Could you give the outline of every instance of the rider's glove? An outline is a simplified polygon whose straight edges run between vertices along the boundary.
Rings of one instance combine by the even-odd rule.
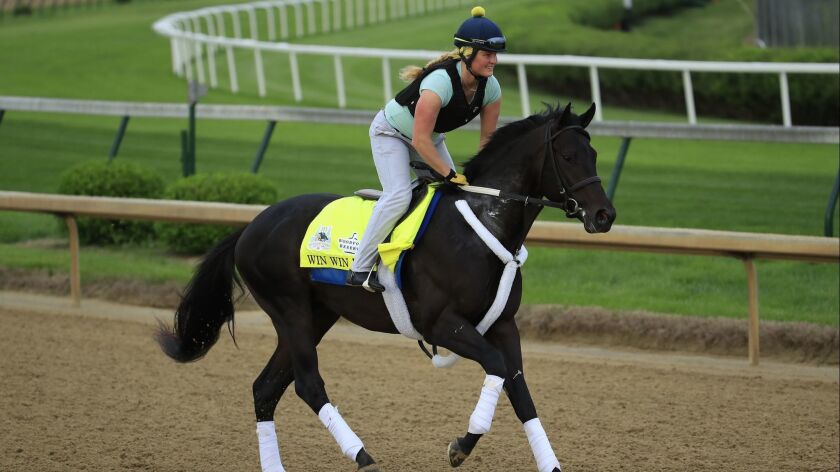
[[[469,184],[465,176],[456,172],[453,170],[451,168],[449,173],[446,177],[446,181],[447,181],[453,184],[460,185],[469,185]]]

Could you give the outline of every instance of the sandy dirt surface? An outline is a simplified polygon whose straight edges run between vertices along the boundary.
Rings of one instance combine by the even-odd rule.
[[[157,317],[170,321],[170,311],[84,300],[81,308],[70,307],[66,299],[0,291],[0,471],[150,470],[161,471],[238,471],[259,470],[250,385],[272,352],[276,339],[265,315],[255,312],[238,313],[237,350],[226,333],[205,359],[193,364],[179,366],[165,357],[151,338]],[[838,471],[839,409],[838,368],[767,362],[750,368],[743,359],[564,346],[556,343],[527,342],[524,346],[525,372],[544,427],[566,471],[674,471],[697,470],[754,471]],[[445,455],[447,440],[464,433],[484,375],[476,364],[464,360],[451,370],[435,370],[409,339],[365,332],[348,324],[338,324],[319,347],[321,369],[330,398],[385,471],[449,471]],[[355,465],[343,456],[319,420],[290,389],[281,401],[276,418],[284,464],[289,471],[353,471]],[[459,471],[536,470],[525,434],[503,395],[491,430]]]

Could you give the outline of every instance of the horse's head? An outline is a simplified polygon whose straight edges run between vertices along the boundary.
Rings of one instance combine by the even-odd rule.
[[[591,121],[595,112],[594,104],[583,114],[578,116],[571,112],[569,104],[558,118],[546,122],[542,131],[544,138],[541,145],[542,165],[540,183],[540,192],[550,200],[563,204],[567,216],[578,218],[588,233],[608,232],[616,217],[616,211],[600,184],[596,169],[597,152],[591,146],[589,133],[585,129]]]

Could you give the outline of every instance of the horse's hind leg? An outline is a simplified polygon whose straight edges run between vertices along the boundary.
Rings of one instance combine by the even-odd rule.
[[[294,378],[296,393],[319,417],[338,443],[343,453],[349,458],[357,463],[359,469],[368,472],[378,471],[375,462],[365,450],[361,441],[350,428],[329,400],[319,372],[316,347],[323,336],[339,317],[335,314],[319,307],[313,308],[304,297],[280,297],[271,302],[259,301],[262,307],[270,306],[270,314],[281,335],[282,344],[274,354],[283,361],[273,365],[274,357],[255,384],[255,406],[258,417],[269,409],[273,411],[283,391]],[[272,373],[278,374],[282,381],[264,388],[272,395],[261,396],[259,400],[257,394],[259,381],[266,374],[264,381],[270,382]]]
[[[256,416],[261,468],[263,472],[283,472],[274,419],[274,411],[283,393],[294,378],[291,367],[291,357],[287,344],[278,336],[278,344],[270,360],[253,384],[253,395]]]
[[[344,455],[357,463],[359,470],[374,472],[379,470],[374,461],[365,450],[362,442],[347,424],[338,411],[330,402],[325,389],[323,380],[319,373],[316,346],[307,336],[297,336],[290,340],[293,352],[295,383],[295,390],[298,395],[316,414],[335,439]]]

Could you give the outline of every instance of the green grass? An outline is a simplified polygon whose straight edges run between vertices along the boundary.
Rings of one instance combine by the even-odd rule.
[[[133,247],[117,248],[83,247],[80,257],[80,268],[82,283],[86,282],[119,278],[140,280],[153,283],[169,281],[174,281],[186,284],[191,276],[194,262],[188,259],[167,256],[158,249]],[[69,250],[65,247],[30,247],[0,243],[0,266],[46,271],[51,274],[56,273],[69,274],[70,258]]]
[[[523,269],[525,303],[561,303],[565,305],[595,305],[616,310],[643,310],[699,316],[720,316],[745,319],[748,311],[746,275],[742,262],[736,259],[698,256],[659,255],[546,248],[530,248],[528,260]],[[834,264],[810,264],[761,260],[756,263],[760,287],[760,315],[763,320],[798,321],[838,326],[838,304],[837,300],[838,270]]]
[[[619,224],[821,235],[823,213],[837,167],[838,146],[634,139],[615,199]],[[16,95],[119,100],[184,102],[185,80],[172,76],[168,41],[151,32],[151,23],[168,13],[227,2],[223,0],[167,2],[152,0],[51,17],[6,20],[0,29],[0,95]],[[745,317],[746,287],[742,263],[733,259],[533,248],[525,270],[525,302],[601,306],[614,309],[636,309],[705,316]],[[55,192],[62,172],[82,160],[106,158],[119,122],[119,118],[7,112],[0,128],[0,190]],[[276,130],[260,173],[276,183],[281,198],[312,191],[348,194],[357,188],[377,186],[365,126],[280,123]],[[758,261],[763,319],[796,320],[838,326],[840,274],[836,265]],[[460,10],[450,10],[425,17],[308,38],[300,42],[446,50]],[[84,248],[82,252],[83,279],[130,276],[151,281],[188,279],[192,264],[152,248]],[[61,235],[60,226],[52,216],[0,211],[0,265],[66,271],[69,263],[66,249],[33,247],[13,242]],[[248,170],[259,143],[265,123],[199,121],[197,171]],[[132,118],[118,158],[155,168],[170,182],[180,176],[180,132],[187,120]],[[284,54],[265,55],[269,98],[257,98],[252,55],[236,53],[242,93],[227,92],[227,69],[219,67],[220,88],[212,91],[203,101],[217,103],[294,104]],[[373,109],[383,103],[379,60],[344,61],[348,80],[348,107]],[[305,105],[336,106],[331,58],[302,57]],[[509,2],[491,0],[484,3],[493,18],[513,18],[530,5],[537,14],[550,3],[543,1]],[[599,152],[598,169],[606,187],[620,140],[595,136],[592,143]],[[611,107],[607,105],[604,118],[684,122],[684,116]],[[461,130],[447,137],[455,161],[464,161],[474,153],[478,134]],[[512,74],[501,67],[505,115],[520,114],[518,91]],[[679,18],[650,19],[642,28],[645,35],[665,35]],[[533,93],[532,110],[539,110],[541,99],[553,103],[570,99]],[[563,216],[546,209],[540,218],[565,221]],[[578,110],[587,107],[586,97],[573,99]],[[524,24],[536,31],[545,17]],[[835,211],[834,232],[838,234],[840,219]],[[681,35],[694,34],[687,25]],[[403,64],[392,63],[394,73]]]

